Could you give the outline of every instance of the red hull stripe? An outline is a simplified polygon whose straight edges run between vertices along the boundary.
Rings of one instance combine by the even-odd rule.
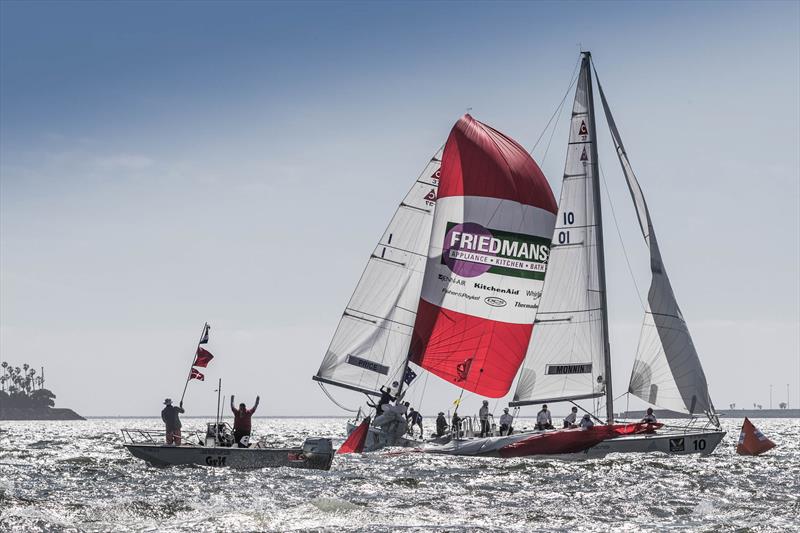
[[[524,359],[533,328],[532,324],[515,324],[489,320],[442,308],[420,299],[417,317],[410,348],[410,360],[436,375],[461,388],[486,397],[499,398],[507,394],[518,369]]]
[[[546,179],[538,166],[525,149],[513,140],[487,125],[476,120],[467,114],[460,119],[453,128],[447,141],[442,162],[442,178],[438,191],[438,198],[453,196],[475,196],[505,199],[529,205],[557,213],[557,203]]]

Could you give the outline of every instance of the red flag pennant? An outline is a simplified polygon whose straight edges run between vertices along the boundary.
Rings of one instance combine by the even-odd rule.
[[[359,453],[363,452],[370,424],[370,417],[367,417],[357,428],[353,430],[345,441],[337,451],[336,454]]]
[[[740,434],[738,443],[736,449],[737,454],[744,455],[759,455],[777,446],[772,441],[765,436],[750,422],[748,418],[745,418]]]
[[[192,367],[190,374],[189,379],[196,379],[200,381],[204,381],[204,374],[203,374],[196,369]]]
[[[206,368],[208,364],[214,357],[210,352],[201,347],[198,347],[195,360],[193,366]]]

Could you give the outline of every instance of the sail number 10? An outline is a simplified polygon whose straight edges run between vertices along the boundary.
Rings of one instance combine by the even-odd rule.
[[[570,244],[570,236],[569,231],[558,231],[558,244]],[[563,225],[573,225],[575,220],[574,212],[563,212]]]

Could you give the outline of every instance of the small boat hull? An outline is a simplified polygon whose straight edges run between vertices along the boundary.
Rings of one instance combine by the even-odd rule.
[[[523,432],[509,436],[459,439],[455,439],[443,445],[430,445],[423,448],[424,452],[450,455],[496,457],[532,457],[573,459],[601,457],[610,453],[662,453],[672,455],[694,454],[707,455],[713,452],[724,436],[726,432],[716,430],[684,431],[674,431],[662,433],[637,433],[637,424],[621,425],[605,430],[603,426],[595,426],[595,431],[588,432],[577,429],[567,430]]]
[[[726,432],[718,430],[699,430],[693,431],[626,435],[600,442],[583,452],[584,456],[593,457],[601,456],[613,453],[662,453],[670,455],[680,455],[693,454],[708,455],[712,453],[720,443]]]
[[[154,466],[163,467],[185,465],[194,465],[216,467],[228,467],[240,469],[256,469],[268,467],[284,467],[329,470],[333,459],[334,452],[330,439],[315,438],[305,440],[303,447],[289,448],[248,448],[184,445],[180,446],[144,443],[125,444],[125,446],[134,457],[141,459]]]

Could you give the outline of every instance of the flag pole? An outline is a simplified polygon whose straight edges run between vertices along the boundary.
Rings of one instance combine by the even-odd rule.
[[[191,378],[191,370],[194,365],[194,362],[200,345],[205,337],[206,331],[209,326],[207,322],[205,322],[203,328],[200,338],[197,344],[196,349],[192,357],[192,362],[190,365],[190,372],[187,377],[183,391],[181,397],[179,405],[183,402],[188,385]]]
[[[217,412],[215,430],[215,438],[219,437],[220,420],[221,416],[220,415],[221,393],[221,378],[219,378],[218,383],[218,387],[217,391],[218,393]]]

